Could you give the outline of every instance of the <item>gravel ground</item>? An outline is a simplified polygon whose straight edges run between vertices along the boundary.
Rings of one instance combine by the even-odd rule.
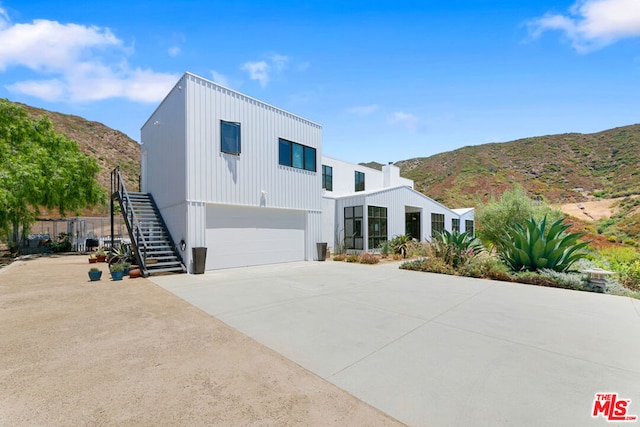
[[[106,264],[97,264],[104,272],[101,282],[89,282],[87,256],[39,257],[18,261],[0,270],[0,425],[279,425],[402,425],[393,419],[144,279],[128,279],[115,283],[108,277]]]

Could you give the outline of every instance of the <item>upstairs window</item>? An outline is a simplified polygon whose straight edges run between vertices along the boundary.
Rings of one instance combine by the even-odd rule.
[[[365,190],[365,174],[362,172],[355,171],[355,190],[356,192]]]
[[[324,165],[322,165],[322,188],[327,190],[328,191],[332,191],[332,167]]]
[[[316,149],[311,147],[306,146],[280,138],[279,141],[279,164],[282,165],[315,172],[316,170]]]
[[[455,232],[459,233],[460,231],[460,220],[457,218],[452,218],[452,233],[456,233]]]
[[[221,152],[238,155],[241,153],[240,123],[221,121]]]

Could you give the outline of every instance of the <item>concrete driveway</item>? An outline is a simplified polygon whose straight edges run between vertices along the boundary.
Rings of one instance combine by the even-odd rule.
[[[640,415],[640,301],[629,298],[399,270],[397,263],[370,266],[327,261],[294,263],[216,271],[200,275],[165,276],[152,278],[153,282],[359,398],[407,424],[417,426],[565,426],[610,425],[603,416],[591,417],[596,393],[618,393],[618,399],[631,399],[626,415]]]

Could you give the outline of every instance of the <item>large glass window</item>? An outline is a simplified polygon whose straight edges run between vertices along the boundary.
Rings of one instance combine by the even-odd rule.
[[[356,192],[365,190],[365,174],[362,172],[355,171],[355,190]]]
[[[221,121],[221,151],[225,153],[234,154],[240,154],[241,150],[240,127],[240,123]]]
[[[344,245],[345,249],[363,249],[362,225],[363,217],[363,206],[344,207]]]
[[[457,218],[452,218],[452,233],[459,233],[460,231],[460,220]]]
[[[444,214],[431,213],[431,226],[432,232],[431,234],[433,238],[437,237],[439,235],[444,231],[445,227],[444,228],[445,219]]]
[[[316,170],[316,150],[317,149],[283,139],[279,139],[279,164],[282,165],[315,172]]]
[[[295,168],[302,169],[304,168],[304,161],[303,152],[304,148],[302,145],[296,144],[291,144],[292,159],[291,166]]]
[[[465,231],[469,233],[469,234],[473,236],[474,234],[474,221],[472,220],[465,220]]]
[[[388,240],[387,231],[387,207],[368,206],[368,246],[369,250],[377,248],[384,242]]]
[[[332,167],[324,165],[322,165],[322,188],[327,190],[328,191],[332,191]]]

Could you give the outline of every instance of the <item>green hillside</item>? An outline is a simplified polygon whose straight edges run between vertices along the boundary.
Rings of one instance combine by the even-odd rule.
[[[561,203],[584,201],[593,196],[610,198],[635,194],[640,194],[640,123],[591,134],[572,133],[528,138],[504,143],[494,143],[467,147],[425,158],[409,159],[396,163],[401,169],[401,175],[414,180],[416,189],[449,206],[471,206],[494,195],[499,196],[507,188],[518,182],[533,196],[539,196],[550,202]]]

